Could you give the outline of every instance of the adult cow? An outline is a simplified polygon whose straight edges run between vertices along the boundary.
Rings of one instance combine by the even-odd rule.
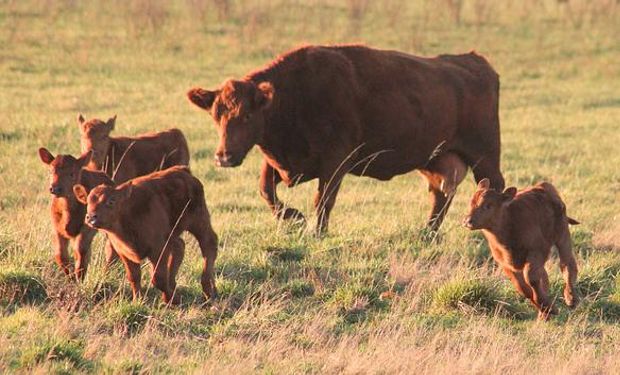
[[[499,90],[498,75],[484,58],[474,53],[423,58],[395,51],[378,50],[356,45],[340,46],[307,46],[289,52],[279,57],[264,68],[251,73],[241,80],[226,80],[221,87],[213,91],[197,88],[188,91],[187,96],[195,105],[208,111],[216,122],[220,139],[215,155],[216,165],[223,167],[238,167],[252,147],[258,145],[264,157],[261,168],[260,192],[275,215],[282,218],[303,217],[298,210],[285,206],[277,197],[276,188],[281,181],[290,186],[316,178],[320,180],[315,202],[318,220],[317,231],[327,230],[329,216],[343,178],[348,173],[386,180],[416,169],[426,172],[433,207],[428,223],[431,230],[439,228],[452,197],[443,193],[438,179],[428,177],[443,171],[434,171],[434,165],[446,166],[441,155],[458,156],[459,163],[471,167],[476,181],[489,178],[491,186],[500,191],[505,187],[500,168],[500,136],[498,112]]]

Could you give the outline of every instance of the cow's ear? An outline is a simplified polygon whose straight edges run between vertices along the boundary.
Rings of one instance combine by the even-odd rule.
[[[87,198],[88,194],[85,187],[80,184],[78,184],[73,186],[73,192],[75,196],[78,201],[79,202],[83,204],[87,204]]]
[[[190,101],[197,106],[205,110],[209,111],[211,108],[216,97],[219,93],[219,91],[213,91],[205,90],[201,88],[192,88],[187,92],[187,96]]]
[[[116,113],[115,115],[107,120],[106,124],[109,130],[110,131],[114,130],[116,118],[118,118],[117,117]]]
[[[487,178],[483,178],[478,184],[477,186],[479,190],[488,190],[490,187],[490,180]]]
[[[517,192],[517,188],[515,187],[507,187],[502,194],[503,200],[506,201],[510,201],[515,197]]]
[[[272,84],[268,82],[263,82],[258,85],[258,89],[256,95],[255,102],[258,108],[262,109],[270,106],[272,102],[274,94],[274,89]]]
[[[54,156],[52,155],[50,151],[43,147],[38,149],[39,156],[43,163],[48,164],[48,165],[54,160]]]

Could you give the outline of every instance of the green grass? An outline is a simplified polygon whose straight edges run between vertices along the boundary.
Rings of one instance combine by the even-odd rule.
[[[620,366],[620,280],[620,222],[620,151],[620,64],[620,7],[616,2],[571,0],[568,5],[549,0],[524,2],[465,0],[458,25],[445,1],[350,1],[231,1],[228,11],[212,0],[78,2],[65,0],[0,1],[0,329],[0,372],[111,373],[528,373],[529,367],[552,373],[617,373]],[[240,77],[288,49],[307,43],[347,43],[354,42],[424,55],[465,52],[474,49],[487,57],[501,76],[502,168],[508,184],[521,187],[545,178],[555,184],[566,201],[569,215],[583,223],[571,229],[580,271],[578,286],[583,303],[572,311],[562,305],[563,282],[554,257],[549,263],[552,296],[560,306],[560,315],[547,323],[536,322],[534,309],[521,299],[493,263],[483,237],[459,227],[475,185],[471,173],[460,187],[437,243],[425,242],[423,226],[430,205],[423,180],[413,173],[385,182],[347,176],[330,220],[330,233],[320,241],[298,227],[276,223],[257,192],[260,153],[254,149],[239,169],[216,169],[211,160],[218,137],[209,117],[188,103],[184,93],[192,86],[214,87],[228,77]],[[213,223],[221,241],[216,269],[220,300],[204,304],[200,287],[201,262],[196,242],[190,238],[178,279],[182,304],[177,308],[166,307],[151,286],[142,302],[134,304],[121,265],[103,274],[103,239],[98,235],[94,243],[91,269],[83,284],[69,283],[52,261],[47,172],[35,153],[41,145],[56,153],[79,153],[77,112],[89,118],[118,115],[115,134],[132,134],[177,126],[186,134],[192,154],[191,169],[203,183]],[[280,188],[280,197],[311,219],[315,181],[292,189]],[[144,269],[143,287],[149,283],[149,271]]]

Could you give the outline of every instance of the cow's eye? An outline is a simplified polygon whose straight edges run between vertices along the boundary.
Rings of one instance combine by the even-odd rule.
[[[486,210],[490,209],[491,208],[491,204],[490,203],[486,203],[483,205],[483,209]]]
[[[243,118],[245,122],[249,121],[252,116],[252,114],[250,113],[246,113],[248,114],[245,114]]]
[[[114,205],[115,203],[116,202],[112,199],[110,199],[106,201],[106,205],[110,207]]]

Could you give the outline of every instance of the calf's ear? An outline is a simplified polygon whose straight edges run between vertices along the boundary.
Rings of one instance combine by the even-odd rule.
[[[48,165],[54,160],[54,156],[45,148],[44,149],[43,147],[38,149],[39,156],[43,163],[48,164]]]
[[[87,204],[87,198],[88,194],[85,187],[80,184],[78,184],[73,186],[73,191],[75,196],[78,201],[79,202],[83,204]]]
[[[483,178],[478,184],[477,186],[479,190],[488,190],[490,187],[490,180],[487,178]]]
[[[201,88],[192,88],[187,92],[187,96],[190,101],[197,106],[205,110],[209,111],[211,108],[216,97],[219,92],[217,91],[213,91],[205,90]]]
[[[113,130],[115,126],[115,122],[117,117],[116,113],[115,115],[107,120],[106,124],[109,129],[109,131],[111,131]]]
[[[515,196],[517,192],[517,191],[516,187],[507,187],[502,194],[504,201],[508,201],[512,200]]]
[[[272,84],[268,82],[263,82],[258,85],[255,99],[255,103],[258,108],[267,108],[272,102],[274,94],[274,89]]]
[[[77,122],[81,132],[84,132],[84,129],[85,119],[81,113],[79,113],[77,117]]]

